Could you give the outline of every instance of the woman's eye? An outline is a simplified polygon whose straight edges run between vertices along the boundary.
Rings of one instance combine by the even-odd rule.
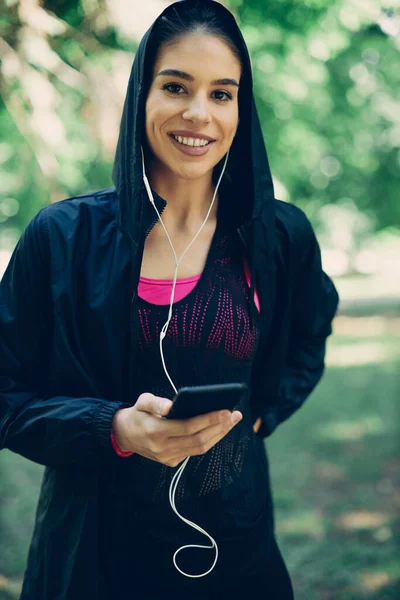
[[[179,91],[184,89],[183,88],[180,84],[171,83],[163,85],[163,88],[173,94],[177,94],[182,93]]]
[[[218,90],[214,92],[214,96],[216,100],[223,102],[227,102],[230,100],[232,100],[232,95],[229,93],[225,91]]]

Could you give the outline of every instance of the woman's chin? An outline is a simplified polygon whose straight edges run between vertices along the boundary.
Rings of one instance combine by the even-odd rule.
[[[203,178],[207,176],[212,176],[214,165],[189,165],[180,165],[173,169],[174,174],[183,179],[189,180],[190,181]]]

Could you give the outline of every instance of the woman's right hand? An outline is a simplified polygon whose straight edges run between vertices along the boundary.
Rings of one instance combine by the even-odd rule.
[[[175,467],[188,456],[204,454],[227,434],[242,418],[242,414],[238,411],[220,410],[187,419],[168,419],[160,418],[167,415],[171,408],[173,401],[148,393],[143,393],[139,397],[134,406],[117,411],[113,419],[112,430],[118,447],[123,451],[130,451],[168,466]]]

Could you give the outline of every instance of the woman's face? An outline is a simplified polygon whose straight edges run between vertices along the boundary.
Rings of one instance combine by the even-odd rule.
[[[238,124],[238,89],[241,73],[241,65],[225,42],[213,35],[196,32],[179,38],[171,44],[162,46],[159,52],[154,66],[153,77],[146,103],[146,137],[155,161],[155,166],[186,179],[196,179],[212,173],[214,167],[228,151],[232,143]]]

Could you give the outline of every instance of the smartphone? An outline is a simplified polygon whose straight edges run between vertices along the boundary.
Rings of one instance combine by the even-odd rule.
[[[215,411],[226,409],[232,411],[237,407],[245,396],[248,389],[246,383],[225,383],[219,384],[184,387],[180,389],[173,400],[173,404],[166,418],[179,419],[185,419]]]

